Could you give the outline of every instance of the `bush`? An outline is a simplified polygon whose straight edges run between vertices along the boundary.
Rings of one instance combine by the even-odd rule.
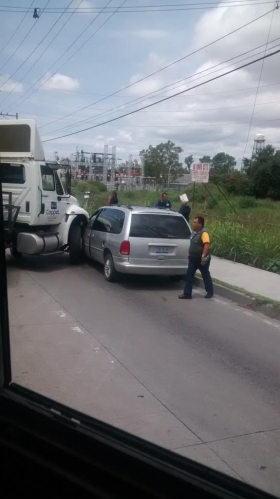
[[[211,175],[211,181],[227,191],[230,194],[247,196],[252,194],[251,189],[251,183],[247,175],[238,171],[229,174],[217,175]]]
[[[215,198],[213,199],[214,198],[210,198],[207,202],[207,208],[212,209],[216,208],[218,205],[218,203]]]
[[[262,269],[271,271],[276,273],[280,273],[279,249],[280,245],[280,235],[278,231],[267,229],[257,229],[251,225],[245,226],[240,223],[232,221],[226,221],[212,220],[207,225],[211,234],[211,248],[213,255]]]
[[[77,192],[81,192],[83,193],[87,191],[93,193],[105,192],[108,190],[107,189],[106,185],[98,181],[81,181],[73,180],[72,183],[72,189],[74,193]]]
[[[257,202],[254,198],[250,197],[243,197],[239,199],[238,203],[239,207],[244,209],[249,208],[254,208],[257,206]]]

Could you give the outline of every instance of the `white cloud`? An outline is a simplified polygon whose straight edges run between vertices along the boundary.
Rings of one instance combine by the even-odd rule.
[[[46,82],[42,87],[43,90],[49,90],[51,91],[58,90],[77,91],[80,87],[80,85],[78,79],[75,79],[63,74],[58,73],[54,75],[48,80]],[[48,77],[47,75],[46,80]]]
[[[140,150],[170,139],[184,149],[183,155],[193,154],[196,160],[204,154],[214,155],[221,150],[240,159],[243,155],[260,73],[261,62],[208,84],[116,122],[55,142],[47,142],[45,147],[52,151],[55,143],[61,155],[74,151],[73,142],[88,151],[97,150],[101,152],[105,144],[116,145],[125,161],[130,153],[136,158]],[[208,69],[205,73],[188,79],[178,88],[171,90],[157,98],[148,97],[142,105],[141,100],[126,110],[122,109],[107,118],[114,117],[197,84],[230,69],[221,69],[210,75],[211,67],[266,42],[271,19],[270,14],[260,20],[214,44],[190,57],[122,92],[129,99],[104,101],[101,106],[109,109],[123,103],[123,106],[135,97],[140,97],[195,73]],[[139,58],[133,53],[133,70],[129,70],[130,52],[125,52],[124,75],[122,79],[122,61],[119,66],[118,76],[121,83],[116,83],[116,88],[130,84],[161,68],[259,16],[272,7],[261,6],[215,9],[200,16],[194,26],[193,34],[189,31],[188,45],[183,46],[183,36],[180,50],[158,34],[151,34],[154,30],[146,29],[145,22],[136,26],[134,35],[138,36],[139,40],[134,39],[136,53],[141,44],[141,37],[158,36],[157,51],[141,52]],[[280,85],[273,85],[280,82],[279,73],[279,55],[265,61],[247,150],[247,157],[251,154],[254,135],[259,132],[264,133],[268,142],[280,148],[278,129],[280,124]],[[277,38],[276,29],[280,11],[275,11],[270,39]],[[121,33],[126,35],[131,32],[131,25],[129,21]],[[102,88],[101,94],[110,93],[111,87],[108,92]],[[77,104],[71,94],[71,104]],[[233,61],[232,67],[238,67],[238,63]],[[115,90],[111,78],[107,79]],[[75,115],[73,122],[79,118]]]
[[[10,77],[7,75],[0,75],[0,91],[3,92],[9,92],[13,91],[13,93],[18,93],[23,91],[23,85],[14,80],[10,79],[7,79]]]
[[[132,30],[131,35],[145,39],[156,39],[167,38],[169,37],[169,33],[167,31],[156,29],[143,28],[141,29]]]

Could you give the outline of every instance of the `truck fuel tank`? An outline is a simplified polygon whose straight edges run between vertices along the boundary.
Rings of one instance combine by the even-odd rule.
[[[21,253],[32,255],[39,254],[49,253],[53,252],[58,251],[60,247],[60,243],[59,239],[58,234],[45,234],[23,233],[19,233],[17,237],[17,250]]]

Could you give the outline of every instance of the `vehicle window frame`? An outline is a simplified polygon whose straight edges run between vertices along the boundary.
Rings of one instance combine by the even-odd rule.
[[[107,230],[105,225],[102,221],[100,222],[99,219],[100,215],[108,210],[108,208],[105,208],[101,209],[99,214],[97,216],[93,224],[92,229],[92,230],[103,233],[109,233],[111,232]],[[105,230],[100,230],[97,225],[99,223],[100,223],[104,225]],[[95,224],[96,226],[96,227],[94,226]]]
[[[175,490],[177,497],[196,497],[200,492],[203,498],[242,498],[269,499],[273,496],[264,491],[216,470],[126,432],[103,421],[85,414],[29,389],[19,385],[11,379],[11,361],[10,350],[5,249],[2,195],[2,186],[0,182],[0,319],[0,438],[2,446],[10,452],[12,448],[16,457],[20,456],[23,462],[29,462],[31,471],[37,462],[47,470],[54,470],[54,474],[66,478],[71,487],[77,483],[84,485],[85,495],[90,491],[94,497],[112,497],[136,496],[173,498]],[[14,471],[4,476],[6,485]],[[37,475],[30,473],[30,482],[34,481]],[[17,474],[21,477],[20,468],[15,467]],[[145,482],[142,477],[150,477]]]
[[[25,170],[25,166],[24,164],[20,164],[12,163],[4,162],[6,163],[1,163],[1,179],[2,183],[6,184],[17,185],[21,185],[25,184],[26,180]],[[22,171],[22,180],[24,181],[18,181],[16,182],[12,181],[8,181],[3,178],[3,171],[5,168],[5,166],[7,166],[21,169]]]
[[[91,216],[88,223],[88,227],[87,228],[91,230],[94,230],[93,227],[94,222],[95,224],[96,219],[99,215],[101,210],[99,209],[95,211]],[[94,219],[94,220],[91,219],[95,218]]]
[[[106,213],[118,213],[122,215],[123,215],[122,225],[121,225],[121,221],[114,217],[110,219],[116,221],[120,222],[121,228],[120,226],[120,230],[118,231],[113,230],[113,226],[109,232],[111,234],[119,235],[122,232],[124,225],[126,217],[126,212],[120,209],[115,209],[111,206],[107,208],[106,209]],[[109,216],[108,218],[110,218]]]
[[[65,194],[62,183],[61,182],[58,175],[57,171],[54,171],[54,175],[55,185],[56,192],[58,196],[64,196]]]
[[[47,165],[40,165],[41,178],[42,186],[42,190],[48,192],[56,192],[56,185],[55,180],[54,171],[50,169]],[[44,186],[44,182],[43,175],[47,175],[46,176],[49,174],[43,173],[43,168],[49,168],[49,170],[52,174],[53,182],[53,189],[47,188]]]

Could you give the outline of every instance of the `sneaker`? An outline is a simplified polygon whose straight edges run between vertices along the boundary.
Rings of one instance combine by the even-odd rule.
[[[190,295],[182,294],[177,297],[180,299],[192,299],[192,296]]]
[[[205,297],[207,299],[211,299],[213,296],[213,294],[207,293]]]

